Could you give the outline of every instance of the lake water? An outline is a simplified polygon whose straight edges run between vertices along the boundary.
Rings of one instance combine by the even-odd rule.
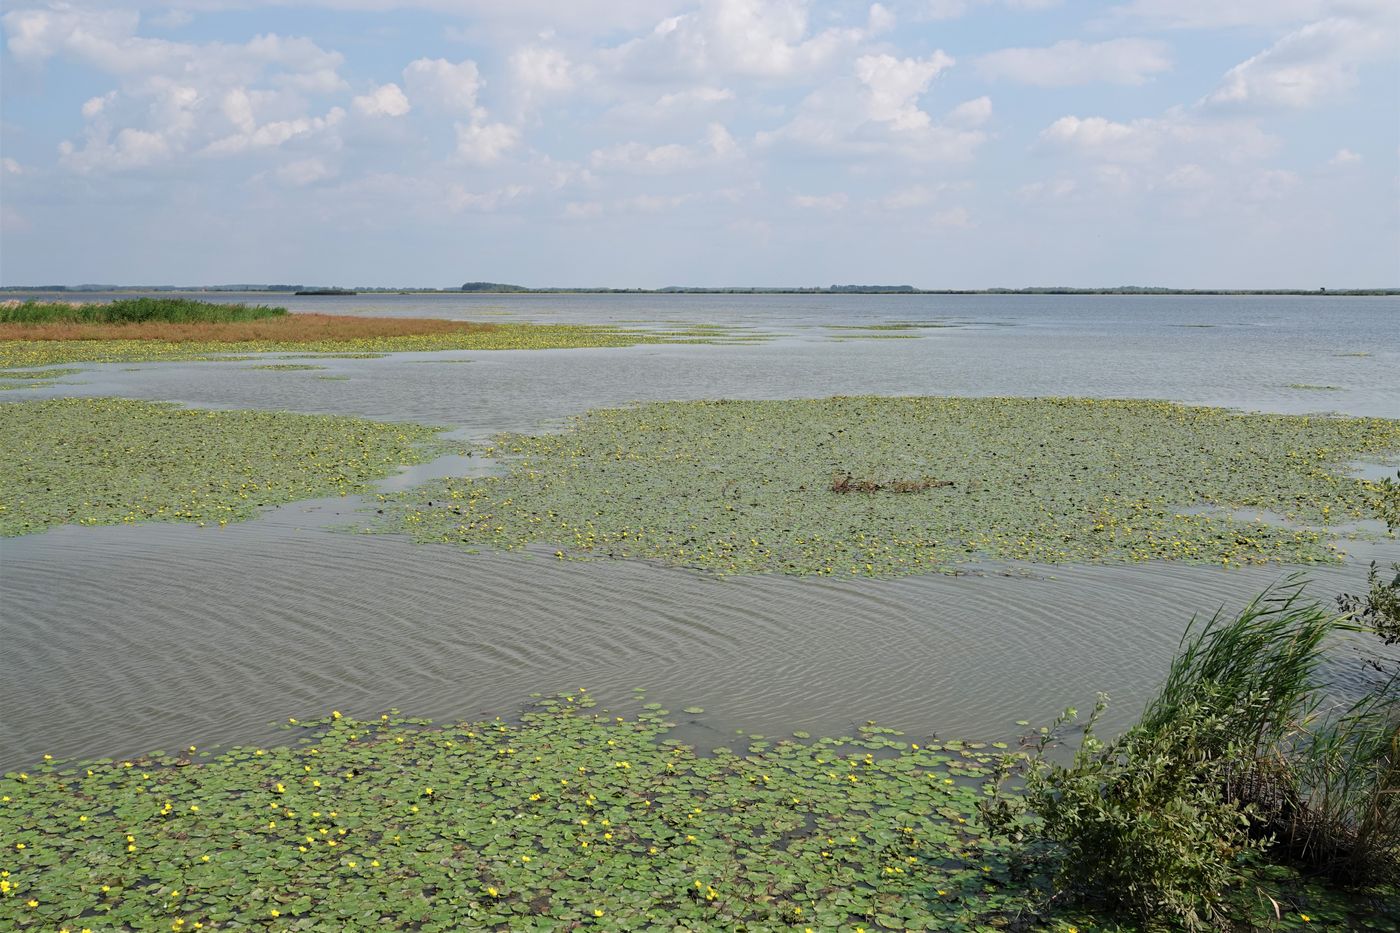
[[[0,769],[29,763],[41,755],[125,755],[164,746],[275,740],[270,723],[342,710],[369,715],[390,707],[436,718],[512,714],[534,693],[583,687],[622,704],[636,686],[674,710],[699,705],[680,733],[704,746],[724,744],[739,727],[755,733],[842,733],[870,718],[918,734],[1004,739],[1021,719],[1045,721],[1067,704],[1087,708],[1100,688],[1114,695],[1110,726],[1129,720],[1160,677],[1190,614],[1237,606],[1288,568],[1226,570],[1182,565],[1028,567],[1014,573],[841,582],[768,576],[716,579],[697,572],[625,561],[557,562],[539,553],[479,553],[330,531],[353,520],[358,499],[291,504],[226,529],[165,525],[64,529],[0,542]],[[1154,398],[1280,412],[1325,411],[1400,418],[1400,298],[1015,296],[365,296],[269,299],[298,311],[668,327],[707,322],[771,337],[754,344],[391,355],[375,360],[325,360],[325,371],[273,372],[240,362],[97,364],[51,388],[5,392],[5,401],[73,394],[170,400],[198,407],[283,409],[448,424],[461,436],[484,439],[501,430],[549,430],[588,408],[659,399],[808,397],[841,394],[1065,395]],[[1400,545],[1386,540],[1352,545],[1353,561],[1312,573],[1319,597],[1360,586],[1365,560],[1400,560]],[[921,323],[910,339],[864,339],[858,326]],[[1336,666],[1344,680],[1355,665],[1343,649]]]

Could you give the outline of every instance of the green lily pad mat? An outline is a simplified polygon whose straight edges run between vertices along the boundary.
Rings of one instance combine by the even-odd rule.
[[[414,464],[448,449],[448,445],[433,442],[437,430],[424,426],[278,412],[193,410],[170,404],[106,398],[70,398],[0,405],[0,515],[0,535],[18,535],[70,523],[88,525],[150,521],[227,522],[249,518],[262,506],[309,498],[363,491],[369,481],[392,473],[399,464]]]
[[[557,547],[559,556],[637,557],[722,572],[891,575],[946,570],[969,560],[1090,561],[1183,560],[1228,565],[1265,561],[1312,562],[1337,560],[1325,525],[1398,513],[1395,485],[1346,477],[1344,465],[1355,457],[1400,450],[1400,420],[1251,414],[1156,401],[1058,398],[839,397],[819,400],[674,402],[589,412],[559,434],[501,437],[487,453],[510,458],[508,476],[445,480],[389,497],[373,529],[408,533],[420,540],[516,548],[533,542]],[[1274,512],[1297,525],[1235,520],[1226,509]]]
[[[597,714],[584,692],[543,702],[516,725],[498,720],[438,727],[393,715],[361,722],[339,715],[303,726],[300,745],[268,749],[240,747],[209,757],[193,749],[129,760],[67,765],[51,761],[0,779],[0,928],[81,930],[692,930],[990,930],[1032,919],[1045,892],[1037,879],[1013,873],[1006,844],[987,837],[975,815],[992,762],[985,754],[953,741],[918,746],[890,730],[867,726],[849,738],[755,743],[705,756],[667,737],[666,711],[652,708],[633,720]],[[1320,922],[1383,923],[1379,912],[1284,877],[1280,904]],[[1261,920],[1266,911],[1252,891],[1241,909]],[[1042,918],[1039,928],[1071,930],[1076,923]]]

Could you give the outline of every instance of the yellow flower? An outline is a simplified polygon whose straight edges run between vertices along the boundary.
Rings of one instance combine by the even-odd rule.
[[[275,909],[271,909],[269,913],[271,917],[276,918],[280,916],[280,911],[274,908]]]
[[[596,909],[593,911],[593,915],[600,918],[604,916],[604,911],[601,909]]]
[[[1301,913],[1299,915],[1300,919],[1304,922],[1310,922],[1311,919],[1309,915]]]

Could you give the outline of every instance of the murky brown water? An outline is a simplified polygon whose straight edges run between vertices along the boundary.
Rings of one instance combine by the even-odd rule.
[[[870,718],[920,733],[988,737],[1015,733],[1015,719],[1046,720],[1067,704],[1088,707],[1100,688],[1116,697],[1109,726],[1128,720],[1162,674],[1188,616],[1239,604],[1287,571],[1278,567],[1228,571],[1181,565],[1034,568],[1034,576],[938,576],[886,581],[825,581],[771,576],[722,579],[638,562],[561,562],[543,554],[482,554],[325,530],[350,519],[355,499],[290,505],[226,530],[169,525],[64,529],[0,542],[0,767],[23,765],[41,755],[124,755],[162,746],[276,739],[268,723],[340,709],[368,714],[391,706],[438,718],[514,712],[529,694],[584,687],[621,701],[637,686],[670,707],[705,706],[684,729],[701,744],[719,744],[735,730],[837,732]],[[634,307],[606,302],[511,305],[518,317],[588,319],[725,320],[799,334],[768,344],[438,355],[475,361],[465,365],[424,365],[413,356],[327,362],[345,381],[317,380],[327,373],[255,371],[240,362],[87,367],[75,385],[7,393],[6,401],[65,392],[170,399],[203,406],[281,408],[449,423],[468,436],[545,427],[586,408],[641,399],[886,393],[1134,395],[1288,411],[1329,409],[1400,417],[1400,301],[1216,300],[1118,300],[1117,304],[1022,303],[981,309],[984,325],[934,330],[921,339],[831,342],[814,327],[838,313],[873,322],[969,313],[928,299],[848,299],[849,308],[812,307],[804,296],[774,310],[772,299]],[[1357,586],[1365,572],[1358,562],[1313,572],[1321,596]],[[1400,560],[1394,541],[1360,547],[1363,559]],[[427,308],[467,318],[484,306],[466,300]],[[1288,389],[1294,383],[1341,385],[1328,392]],[[1231,327],[1199,328],[1180,325],[1229,319]],[[426,313],[419,298],[402,313]]]

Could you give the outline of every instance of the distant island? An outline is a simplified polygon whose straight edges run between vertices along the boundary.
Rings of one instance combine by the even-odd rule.
[[[601,294],[846,295],[1081,295],[1164,296],[1400,296],[1400,288],[1236,289],[1189,289],[1149,286],[1080,287],[1074,286],[1042,286],[1014,288],[956,289],[920,288],[910,285],[854,284],[804,287],[716,286],[669,286],[658,288],[570,287],[530,287],[505,283],[473,281],[456,288],[358,286],[350,287],[295,284],[239,284],[188,286],[164,285],[121,285],[101,284],[30,286],[0,286],[0,294],[112,292],[241,292],[307,295],[402,294]]]

